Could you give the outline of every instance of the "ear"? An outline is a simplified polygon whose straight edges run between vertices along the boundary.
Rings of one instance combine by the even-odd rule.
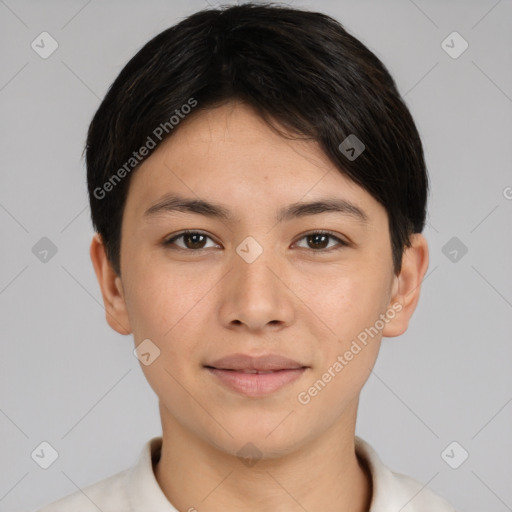
[[[422,282],[428,267],[429,261],[428,245],[424,236],[419,233],[411,234],[411,246],[405,249],[402,260],[402,267],[400,273],[393,278],[392,294],[389,305],[390,311],[392,310],[396,312],[395,316],[389,320],[381,334],[386,337],[393,337],[401,335],[406,331],[419,299]]]
[[[93,264],[97,279],[101,289],[106,315],[106,319],[111,328],[121,334],[126,335],[131,333],[132,331],[126,306],[121,279],[115,272],[106,254],[106,250],[99,232],[94,234],[90,248],[90,256]]]

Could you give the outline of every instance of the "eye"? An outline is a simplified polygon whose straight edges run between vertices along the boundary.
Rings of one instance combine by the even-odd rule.
[[[208,248],[204,246],[206,239],[212,239],[207,235],[198,231],[184,231],[166,240],[164,243],[165,246],[176,244],[179,249],[197,251]],[[185,246],[181,246],[175,243],[178,239],[183,239],[184,245]]]
[[[341,248],[336,246],[326,249],[326,245],[329,239],[335,240],[338,244],[338,246],[345,247],[350,245],[343,240],[331,233],[327,231],[317,231],[306,234],[298,240],[302,240],[306,239],[308,244],[311,246],[305,248],[314,252],[328,252]]]
[[[349,244],[335,235],[327,231],[315,231],[302,236],[299,240],[306,240],[310,246],[305,248],[313,252],[328,252],[344,247],[349,246]],[[207,239],[213,240],[206,234],[199,231],[188,230],[177,234],[163,242],[165,246],[176,245],[178,249],[192,251],[196,252],[208,248],[205,245]],[[336,241],[338,246],[331,247],[326,249],[329,239]],[[183,247],[175,242],[180,238],[183,242]]]

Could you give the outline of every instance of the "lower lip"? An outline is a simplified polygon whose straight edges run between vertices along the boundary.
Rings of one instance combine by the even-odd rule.
[[[206,369],[218,378],[224,384],[233,390],[249,397],[261,397],[275,392],[298,379],[304,372],[306,368],[295,369],[291,370],[280,370],[272,373],[264,374],[247,373],[230,370],[223,370],[211,368]]]

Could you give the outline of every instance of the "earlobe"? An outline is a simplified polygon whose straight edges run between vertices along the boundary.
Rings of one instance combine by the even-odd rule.
[[[90,255],[102,295],[106,314],[106,319],[111,328],[121,334],[126,335],[132,332],[130,324],[123,291],[121,279],[115,272],[110,262],[107,257],[105,247],[99,233],[95,233],[92,240],[90,248]]]
[[[381,334],[386,337],[392,337],[401,335],[407,330],[410,320],[416,308],[419,298],[421,289],[421,285],[428,268],[429,261],[428,244],[425,237],[420,233],[411,234],[411,247],[406,248],[403,255],[402,263],[402,267],[399,275],[394,277],[392,296],[390,300],[389,307],[395,310],[396,314],[386,325]]]

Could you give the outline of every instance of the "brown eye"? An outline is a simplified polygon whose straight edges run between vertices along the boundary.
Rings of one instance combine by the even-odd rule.
[[[196,233],[191,233],[193,234],[186,234],[182,236],[184,242],[187,247],[188,248],[195,249],[199,249],[203,248],[205,241],[206,237],[204,235]]]
[[[328,252],[348,246],[349,244],[333,234],[329,232],[317,231],[305,235],[299,240],[306,240],[307,247],[302,247],[312,252]],[[174,245],[177,249],[191,252],[200,251],[209,248],[205,246],[208,239],[213,240],[209,236],[201,232],[195,231],[185,231],[173,236],[164,242],[165,247]],[[329,246],[329,241],[335,241],[334,246]],[[182,240],[180,244],[176,243],[178,240]]]
[[[327,252],[331,250],[340,248],[339,246],[343,247],[350,245],[338,237],[328,232],[318,231],[320,232],[315,232],[304,235],[300,240],[307,240],[307,247],[304,247],[314,252]],[[329,239],[336,240],[338,247],[334,246],[328,247]]]
[[[194,231],[187,231],[176,235],[165,241],[163,245],[176,245],[180,249],[194,251],[205,249],[205,243],[210,237],[200,232]],[[183,241],[183,246],[175,243],[175,242],[180,239]]]
[[[314,234],[306,236],[308,243],[312,244],[311,248],[316,249],[324,249],[327,247],[330,236],[329,235],[321,234]]]

